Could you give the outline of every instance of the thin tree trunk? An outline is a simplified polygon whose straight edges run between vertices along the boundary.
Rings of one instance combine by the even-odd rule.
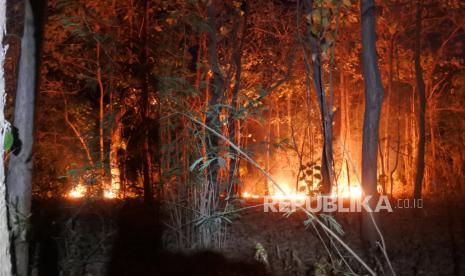
[[[344,74],[341,71],[340,75],[341,105],[341,137],[343,137],[344,145],[346,151],[349,152],[350,144],[350,128],[349,107],[349,96],[347,92]]]
[[[151,207],[153,201],[152,173],[151,175],[152,167],[151,153],[150,146],[149,115],[150,111],[149,102],[149,85],[148,81],[149,76],[148,67],[148,53],[147,36],[149,15],[148,17],[149,8],[148,10],[149,1],[145,0],[143,3],[143,14],[144,18],[142,32],[142,61],[144,69],[142,73],[142,121],[144,134],[143,137],[143,178],[144,198],[144,202]]]
[[[368,204],[373,210],[378,198],[377,187],[377,160],[379,123],[384,91],[382,84],[377,61],[376,45],[375,14],[376,9],[374,0],[361,0],[361,7],[362,35],[362,52],[363,74],[365,89],[365,108],[363,129],[362,160],[362,179],[363,197],[369,196],[373,197]],[[369,251],[376,250],[376,245],[379,240],[376,229],[371,216],[376,220],[375,213],[371,213],[364,211],[362,214],[362,238],[367,244]]]
[[[16,274],[20,276],[28,276],[29,261],[27,233],[28,218],[30,214],[31,204],[32,165],[33,130],[36,83],[36,43],[34,35],[34,17],[30,0],[25,2],[25,10],[24,29],[21,46],[20,66],[18,80],[18,84],[15,101],[14,124],[18,130],[19,140],[22,142],[20,148],[14,149],[9,161],[7,182],[10,217],[10,222],[13,229],[13,243],[16,264],[15,265]]]
[[[235,67],[235,78],[234,85],[232,91],[231,111],[229,114],[228,125],[229,129],[229,139],[238,145],[240,143],[239,139],[240,135],[239,121],[235,117],[239,108],[238,96],[240,88],[241,83],[242,65],[242,58],[244,41],[246,36],[248,17],[248,8],[246,7],[244,15],[243,20],[240,37],[240,42],[238,42],[239,38],[237,35],[237,27],[234,27],[233,31],[234,39],[236,39],[234,46],[233,60]],[[229,179],[233,187],[232,192],[237,193],[238,191],[238,183],[236,178],[236,174],[238,167],[239,162],[239,158],[235,158],[230,161],[229,175]],[[231,153],[236,151],[230,146]],[[244,1],[245,5],[248,4]],[[239,44],[237,47],[237,42]]]
[[[398,92],[397,103],[396,117],[397,121],[397,128],[396,145],[395,158],[394,165],[390,172],[389,182],[390,184],[390,195],[392,199],[393,197],[393,193],[394,181],[393,176],[398,167],[399,162],[399,158],[401,149],[400,145],[401,139],[401,131],[400,133],[401,125],[400,115],[401,105],[401,93]],[[396,78],[398,81],[399,77],[399,61],[398,50],[396,47]]]
[[[3,44],[3,39],[6,32],[5,26],[6,26],[6,0],[0,0],[0,128],[3,130],[0,134],[0,156],[3,158],[0,158],[0,248],[3,250],[0,250],[0,275],[12,275],[12,268],[10,252],[10,236],[8,228],[8,217],[6,197],[5,173],[4,162],[4,142],[5,132],[8,131],[7,126],[7,122],[4,117],[5,101],[6,98],[5,89],[4,68],[5,56],[8,46]]]
[[[76,126],[69,118],[68,106],[66,97],[67,96],[62,93],[64,104],[64,117],[65,121],[71,129],[78,139],[82,146],[85,152],[90,165],[94,170],[95,166],[95,165],[89,148],[86,143],[84,138],[77,128]]]
[[[415,59],[415,73],[417,85],[417,90],[419,98],[418,115],[418,128],[419,132],[417,154],[416,173],[414,191],[414,198],[417,199],[421,198],[425,164],[425,121],[426,105],[425,86],[423,78],[423,71],[421,65],[421,44],[422,16],[421,11],[422,7],[421,0],[417,0],[416,5],[416,18],[415,41],[415,51],[414,55]]]
[[[328,110],[325,90],[323,85],[322,74],[323,71],[321,61],[321,53],[317,38],[313,36],[309,27],[307,33],[309,38],[309,42],[313,63],[313,75],[314,87],[319,105],[323,132],[323,144],[321,173],[322,177],[322,194],[330,194],[334,178],[333,161],[332,132],[332,119],[331,110]],[[313,2],[312,0],[306,0],[305,3],[306,14],[311,14],[312,10]]]
[[[101,184],[100,189],[102,190],[106,188],[104,181],[105,176],[104,157],[105,152],[104,143],[104,95],[105,93],[102,79],[100,59],[100,47],[101,49],[100,43],[97,43],[96,49],[97,61],[97,70],[96,77],[98,82],[100,95],[99,100],[99,141],[100,163],[100,180]]]
[[[433,160],[433,162],[436,162],[436,155],[437,157],[436,150],[436,137],[434,127],[435,118],[434,117],[434,109],[432,108],[433,104],[430,104],[428,109],[429,113],[429,123],[431,142],[431,160]],[[430,189],[435,189],[437,188],[436,183],[436,166],[431,166],[431,177],[430,175],[431,180]],[[431,99],[432,102],[435,99]],[[433,192],[433,190],[430,191]]]
[[[381,188],[381,192],[382,194],[385,192],[386,188],[386,179],[385,162],[385,157],[381,148],[381,144],[379,141],[378,145],[380,166],[381,168],[381,173],[379,177],[378,182],[380,184]]]
[[[271,152],[271,144],[272,140],[271,138],[272,134],[271,127],[272,112],[273,110],[270,103],[270,107],[268,111],[267,125],[266,134],[266,143],[265,164],[265,171],[271,173],[270,170],[270,162],[271,156],[270,158]],[[274,193],[275,189],[274,185],[269,186],[269,182],[267,178],[266,177],[264,178],[265,194],[267,195],[271,193]]]
[[[390,42],[389,51],[389,73],[388,88],[388,92],[386,98],[386,116],[384,134],[385,143],[384,146],[384,160],[383,169],[382,189],[384,194],[387,194],[387,184],[389,181],[387,174],[390,170],[390,146],[391,140],[389,135],[390,131],[391,111],[393,87],[393,66],[394,68],[393,59],[394,53],[395,33],[391,38]]]
[[[400,151],[400,110],[401,104],[400,93],[398,93],[397,112],[396,116],[397,118],[397,132],[396,145],[395,158],[394,165],[390,172],[389,182],[390,184],[390,193],[391,199],[393,196],[393,191],[394,183],[393,176],[398,167]]]
[[[117,196],[120,190],[121,186],[121,172],[119,164],[119,159],[118,152],[121,147],[122,137],[122,133],[123,127],[122,118],[124,115],[126,110],[124,106],[122,106],[115,117],[115,119],[111,131],[110,139],[110,143],[109,162],[110,168],[111,184],[110,191],[113,196]]]
[[[206,125],[221,132],[221,125],[219,117],[220,112],[218,106],[222,101],[224,97],[224,77],[219,64],[217,45],[217,37],[216,33],[217,29],[217,20],[216,18],[218,14],[217,7],[217,1],[211,1],[207,8],[209,30],[208,33],[208,48],[207,46],[209,64],[211,65],[212,78],[210,90],[210,96],[208,104],[210,113],[206,119]],[[219,171],[219,163],[216,161],[211,162],[209,169],[210,179],[210,188],[213,189],[213,196],[215,200],[219,195],[219,185],[218,181]],[[209,143],[207,151],[209,159],[217,158],[219,153],[219,139],[214,135],[208,135],[208,139]]]
[[[280,105],[280,101],[277,99],[276,98],[273,102],[274,106],[275,104],[275,109],[276,111],[274,115],[274,120],[276,127],[276,131],[274,137],[276,139],[271,141],[275,144],[279,144],[281,135],[281,129],[280,112],[281,114]],[[269,119],[273,121],[273,118],[272,117]],[[274,153],[274,150],[273,151]]]
[[[288,93],[286,97],[287,109],[287,120],[288,132],[287,137],[291,137],[292,133],[293,133],[292,126],[293,123],[292,118],[292,93]]]

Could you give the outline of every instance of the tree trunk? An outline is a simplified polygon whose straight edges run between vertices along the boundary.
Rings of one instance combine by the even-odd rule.
[[[421,0],[417,0],[416,5],[416,18],[415,41],[415,50],[414,54],[415,64],[415,73],[417,85],[417,92],[419,97],[418,116],[418,126],[419,132],[417,153],[416,172],[414,191],[414,198],[417,199],[421,198],[425,164],[425,121],[426,105],[425,86],[423,78],[423,73],[421,65],[421,32],[422,16],[421,11],[422,7]]]
[[[398,167],[400,151],[401,151],[400,144],[401,140],[400,131],[400,118],[401,100],[400,93],[398,93],[397,110],[396,114],[397,120],[397,132],[395,158],[394,165],[392,169],[390,171],[389,184],[390,182],[390,195],[392,199],[393,197],[393,191],[394,183],[393,176]]]
[[[229,114],[228,123],[229,139],[238,146],[240,142],[239,140],[240,134],[239,121],[235,119],[239,106],[238,98],[238,94],[240,89],[242,69],[242,61],[243,47],[247,29],[248,14],[248,10],[246,6],[245,12],[243,17],[243,21],[239,39],[237,32],[237,25],[233,29],[233,33],[235,41],[234,46],[233,60],[235,67],[235,78],[234,85],[232,90],[231,111]],[[231,160],[230,164],[229,173],[229,180],[233,188],[231,192],[237,195],[238,191],[238,182],[236,178],[236,174],[238,167],[239,161],[238,157]],[[235,151],[231,145],[230,150],[233,154]]]
[[[386,96],[385,95],[386,101],[386,116],[384,132],[384,139],[385,139],[383,156],[384,156],[383,172],[383,176],[381,180],[382,190],[383,194],[387,194],[387,185],[390,180],[387,175],[390,171],[390,149],[391,139],[389,134],[390,132],[391,110],[391,106],[393,102],[393,72],[394,64],[393,62],[394,56],[395,34],[391,36],[389,48],[389,71],[388,88],[388,92]]]
[[[265,169],[266,172],[271,173],[270,170],[270,164],[271,146],[272,138],[271,140],[272,133],[271,128],[272,112],[273,110],[270,102],[270,107],[268,111],[267,125],[266,136],[266,140]],[[266,195],[273,193],[274,195],[275,190],[276,190],[274,185],[269,185],[269,180],[266,178],[264,178],[265,192]]]
[[[24,30],[21,45],[21,51],[18,80],[18,84],[15,101],[14,124],[18,131],[18,138],[20,142],[20,146],[14,149],[9,161],[7,183],[8,196],[10,216],[10,225],[12,226],[15,258],[15,266],[16,274],[20,276],[27,276],[29,260],[28,255],[27,227],[31,206],[32,157],[34,113],[36,82],[36,44],[34,34],[34,17],[30,1],[25,1],[25,7]]]
[[[435,118],[434,113],[434,109],[433,107],[434,105],[431,101],[428,106],[429,120],[429,125],[431,141],[431,156],[432,164],[437,161],[436,160],[436,137],[434,127]],[[431,172],[430,177],[430,184],[429,188],[431,189],[430,192],[434,192],[435,191],[437,187],[436,182],[436,166],[432,165],[430,169]],[[434,98],[430,100],[434,102]]]
[[[217,37],[216,33],[217,29],[217,1],[211,1],[207,8],[209,30],[208,33],[208,45],[207,49],[208,53],[208,59],[212,75],[212,79],[209,90],[210,94],[208,105],[209,113],[206,119],[206,125],[214,129],[219,133],[221,133],[221,125],[219,116],[220,114],[220,109],[218,105],[222,102],[224,95],[224,78],[219,63],[217,47]],[[219,169],[219,164],[216,159],[209,167],[210,188],[213,189],[215,201],[219,194],[219,185],[218,181]],[[219,141],[216,135],[207,135],[209,141],[207,151],[208,159],[217,158],[219,153]]]
[[[106,189],[104,180],[105,178],[105,165],[104,167],[105,162],[104,158],[105,154],[104,139],[104,96],[105,93],[102,79],[100,59],[100,49],[101,47],[98,41],[96,48],[97,64],[97,68],[96,77],[98,82],[99,90],[99,142],[100,164],[100,185],[101,183],[100,190],[102,191]]]
[[[394,181],[393,176],[397,169],[398,168],[400,151],[402,150],[400,146],[401,138],[401,129],[400,131],[401,125],[400,115],[401,105],[401,93],[397,92],[397,106],[396,113],[397,125],[396,132],[397,130],[396,141],[396,145],[395,158],[394,165],[390,172],[389,182],[390,184],[390,195],[392,199],[393,197],[393,193]],[[396,55],[396,78],[398,81],[399,77],[399,58],[397,53]],[[396,54],[398,51],[396,47],[396,49]],[[392,94],[391,97],[393,97]]]
[[[322,79],[322,74],[321,55],[318,38],[315,38],[308,27],[307,34],[309,42],[313,64],[313,75],[314,87],[317,98],[319,104],[321,120],[322,120],[323,138],[323,144],[321,172],[322,178],[322,188],[321,192],[324,194],[330,194],[334,178],[333,161],[332,132],[332,119],[331,110],[328,110],[328,106],[326,102],[326,95]],[[313,2],[312,0],[306,0],[305,3],[306,14],[311,14]]]
[[[149,88],[148,55],[147,34],[148,28],[148,22],[149,18],[148,14],[149,10],[149,1],[145,0],[143,3],[144,7],[143,8],[144,17],[142,33],[142,59],[144,69],[142,73],[142,121],[144,131],[143,140],[143,172],[144,202],[148,205],[152,205],[153,201],[152,171],[152,165],[150,145],[150,135],[149,116],[150,112],[149,99]]]
[[[0,133],[0,154],[2,158],[0,158],[0,250],[0,275],[12,275],[12,268],[10,252],[10,240],[8,228],[8,216],[7,209],[5,180],[4,159],[4,140],[5,134],[8,130],[7,123],[4,116],[5,100],[5,91],[4,68],[5,56],[8,46],[3,44],[3,40],[5,32],[6,20],[6,0],[0,0],[0,100],[0,127],[2,131]]]
[[[368,202],[372,210],[377,202],[378,195],[377,190],[377,159],[378,145],[379,123],[384,91],[377,62],[376,44],[375,15],[376,6],[373,0],[361,0],[362,41],[362,52],[363,74],[365,89],[365,108],[363,129],[362,150],[362,181],[363,197],[370,196],[373,198]],[[376,219],[375,213],[363,211],[362,216],[362,238],[368,247],[369,251],[376,249],[376,244],[379,239],[371,216]]]
[[[63,92],[62,94],[64,106],[64,117],[65,121],[71,129],[81,144],[82,147],[86,154],[87,159],[89,163],[93,171],[95,169],[95,165],[89,148],[84,139],[84,137],[80,132],[74,123],[70,120],[69,116],[68,107],[66,96]]]
[[[121,172],[119,164],[119,159],[118,152],[121,147],[122,137],[122,132],[123,128],[122,117],[124,116],[126,109],[123,105],[115,116],[115,120],[111,130],[110,141],[109,164],[110,168],[111,184],[110,191],[113,196],[118,196],[121,186]]]

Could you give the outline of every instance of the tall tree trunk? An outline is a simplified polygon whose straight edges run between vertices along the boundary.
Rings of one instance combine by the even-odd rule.
[[[332,117],[331,112],[328,108],[324,86],[322,78],[322,74],[323,70],[321,62],[321,53],[318,40],[311,32],[308,27],[307,35],[309,42],[313,64],[313,75],[314,87],[317,98],[319,104],[321,120],[322,120],[323,138],[323,144],[321,173],[322,177],[322,194],[330,194],[334,178],[333,161],[332,132]],[[312,10],[313,2],[312,0],[305,0],[305,6],[306,14],[311,14]]]
[[[389,181],[390,185],[390,195],[392,199],[393,197],[393,191],[394,183],[393,176],[398,167],[400,151],[401,151],[400,144],[401,140],[400,131],[400,112],[401,104],[400,93],[398,93],[397,110],[396,114],[397,120],[397,129],[396,144],[395,159],[393,167],[390,171]]]
[[[418,112],[418,128],[419,132],[416,165],[416,173],[414,191],[414,198],[417,199],[421,198],[425,164],[425,119],[426,107],[425,84],[423,78],[423,73],[421,65],[421,44],[422,16],[421,12],[422,7],[421,0],[417,0],[416,5],[416,17],[415,40],[415,49],[414,53],[415,65],[415,72],[417,87],[417,91],[419,99]]]
[[[402,150],[400,146],[401,140],[401,129],[400,131],[401,125],[400,113],[401,107],[401,93],[397,92],[397,107],[396,112],[397,126],[396,130],[397,132],[396,139],[396,143],[395,158],[394,165],[390,172],[389,182],[390,184],[390,195],[392,199],[393,197],[393,193],[394,181],[393,177],[398,167],[399,161],[400,151]],[[399,61],[398,50],[396,46],[396,78],[398,81],[399,77]]]
[[[267,125],[266,136],[266,144],[265,165],[265,170],[270,173],[271,148],[271,144],[272,140],[271,138],[272,134],[271,128],[272,112],[273,110],[270,102],[270,107],[268,111]],[[267,178],[264,178],[265,192],[266,196],[267,195],[272,192],[274,194],[276,186],[272,185],[270,186]]]
[[[0,250],[0,275],[12,275],[12,268],[10,252],[10,239],[8,227],[8,217],[6,197],[5,177],[4,160],[4,142],[5,134],[8,130],[7,123],[4,116],[5,102],[6,95],[5,91],[4,68],[5,56],[8,46],[3,44],[3,39],[6,32],[5,26],[6,26],[6,0],[0,0],[0,126],[1,130],[0,135],[0,156],[3,158],[0,158]]]
[[[206,119],[206,125],[216,130],[221,134],[220,111],[219,104],[221,103],[224,97],[224,77],[219,64],[217,45],[217,37],[216,33],[217,29],[217,20],[216,18],[218,13],[217,9],[218,3],[216,2],[223,3],[220,1],[211,1],[207,8],[209,30],[208,33],[208,45],[207,49],[208,53],[208,59],[212,75],[212,80],[209,87],[210,95],[208,104],[209,113]],[[219,196],[219,185],[218,181],[219,169],[219,163],[215,161],[211,163],[209,168],[210,180],[210,187],[214,192],[214,200]],[[219,151],[219,139],[214,135],[207,135],[209,141],[207,150],[208,158],[210,159],[218,157]]]
[[[434,112],[433,104],[434,98],[430,100],[430,104],[428,105],[429,121],[429,129],[431,140],[431,160],[433,160],[433,162],[436,162],[436,138],[434,126],[435,119]],[[429,188],[431,189],[430,192],[434,192],[437,187],[436,182],[436,166],[431,166],[430,169],[431,172],[430,177],[430,184]]]
[[[241,83],[242,65],[242,61],[243,47],[247,29],[248,13],[248,7],[246,6],[240,33],[240,39],[237,33],[237,23],[233,28],[233,35],[235,40],[234,47],[233,60],[235,67],[235,78],[234,85],[232,91],[231,111],[229,114],[228,123],[229,139],[236,144],[239,145],[240,141],[239,140],[240,134],[239,121],[235,119],[239,107],[238,96],[240,88]],[[239,162],[239,158],[233,158],[230,163],[229,174],[229,178],[230,182],[233,186],[232,193],[237,194],[238,192],[238,182],[236,178],[236,174],[238,167]],[[232,152],[236,152],[231,145],[230,150]],[[248,4],[244,1],[245,5]]]
[[[148,29],[148,22],[149,18],[148,14],[149,10],[149,1],[145,0],[143,3],[143,15],[144,17],[142,33],[142,60],[144,69],[142,73],[142,121],[144,133],[143,138],[143,172],[144,202],[148,205],[152,205],[153,201],[152,171],[152,165],[150,145],[150,135],[149,116],[150,112],[149,99],[149,86],[148,57],[147,33]]]
[[[386,101],[386,117],[384,129],[384,136],[385,140],[384,147],[384,152],[383,154],[384,158],[383,171],[382,176],[380,180],[380,184],[382,185],[382,192],[387,195],[387,185],[390,180],[387,175],[390,171],[390,146],[391,140],[390,135],[391,107],[393,100],[393,95],[392,97],[393,89],[393,71],[394,65],[393,61],[394,56],[395,34],[393,34],[390,39],[389,52],[389,69],[388,92],[386,96],[385,95]]]
[[[100,164],[100,185],[101,183],[100,190],[102,191],[106,189],[104,180],[105,178],[105,165],[104,167],[105,162],[104,158],[105,154],[104,139],[104,107],[105,109],[104,102],[105,90],[103,84],[102,76],[101,71],[100,56],[101,46],[98,41],[96,48],[97,65],[97,69],[96,76],[99,88],[99,142]]]
[[[123,127],[122,118],[124,115],[126,110],[124,106],[122,106],[116,115],[111,131],[110,137],[110,141],[109,164],[110,168],[111,184],[110,191],[113,196],[118,196],[121,186],[121,172],[119,164],[119,157],[118,152],[121,147],[122,137],[122,133]]]
[[[288,92],[286,96],[287,118],[286,123],[287,121],[287,137],[289,138],[291,137],[293,132],[292,127],[293,127],[292,114],[292,93]]]
[[[25,2],[24,30],[21,45],[20,67],[18,78],[18,84],[15,101],[14,124],[18,131],[18,137],[21,143],[19,148],[14,148],[9,161],[7,183],[8,200],[10,205],[10,222],[13,232],[13,243],[15,258],[15,266],[16,274],[20,276],[28,276],[29,263],[27,233],[28,218],[30,214],[31,204],[33,132],[37,61],[36,60],[36,43],[34,33],[34,17],[30,0]]]
[[[376,8],[373,0],[361,0],[362,54],[363,74],[365,89],[365,108],[363,129],[362,150],[362,181],[363,197],[370,196],[373,198],[368,203],[373,211],[376,204],[378,196],[377,187],[377,156],[378,146],[379,124],[384,91],[377,62],[376,44],[375,15]],[[376,249],[376,244],[379,240],[374,223],[372,218],[376,219],[375,213],[370,213],[363,210],[362,217],[362,238],[366,243],[370,251]]]

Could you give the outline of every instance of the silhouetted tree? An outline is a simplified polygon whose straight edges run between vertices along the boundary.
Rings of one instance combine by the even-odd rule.
[[[374,0],[361,0],[362,42],[362,58],[363,74],[365,89],[365,107],[362,144],[362,186],[364,197],[372,196],[369,205],[373,210],[378,198],[377,185],[377,170],[378,138],[379,124],[384,91],[378,66],[378,62],[376,50],[376,43],[375,16],[376,8]],[[378,238],[373,219],[375,219],[375,212],[370,213],[365,211],[362,214],[362,237],[367,243],[370,251],[376,249],[376,245]]]

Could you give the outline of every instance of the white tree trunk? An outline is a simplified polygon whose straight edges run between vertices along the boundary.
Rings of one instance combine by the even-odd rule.
[[[4,66],[5,57],[7,48],[7,45],[3,45],[3,41],[6,25],[6,0],[0,0],[0,158],[0,231],[0,276],[6,276],[11,275],[12,268],[11,266],[10,245],[7,218],[7,214],[5,180],[5,174],[3,158],[4,148],[3,150],[4,135],[8,125],[4,118],[5,95]]]
[[[21,147],[14,149],[9,159],[7,176],[7,184],[11,232],[13,235],[13,245],[15,256],[15,273],[19,276],[27,276],[29,267],[28,244],[27,233],[31,206],[32,166],[33,132],[36,82],[36,46],[34,32],[35,27],[32,6],[32,0],[25,0],[24,30],[21,41],[21,50],[18,77],[18,84],[15,98],[14,121],[14,125],[18,131],[18,136]]]

